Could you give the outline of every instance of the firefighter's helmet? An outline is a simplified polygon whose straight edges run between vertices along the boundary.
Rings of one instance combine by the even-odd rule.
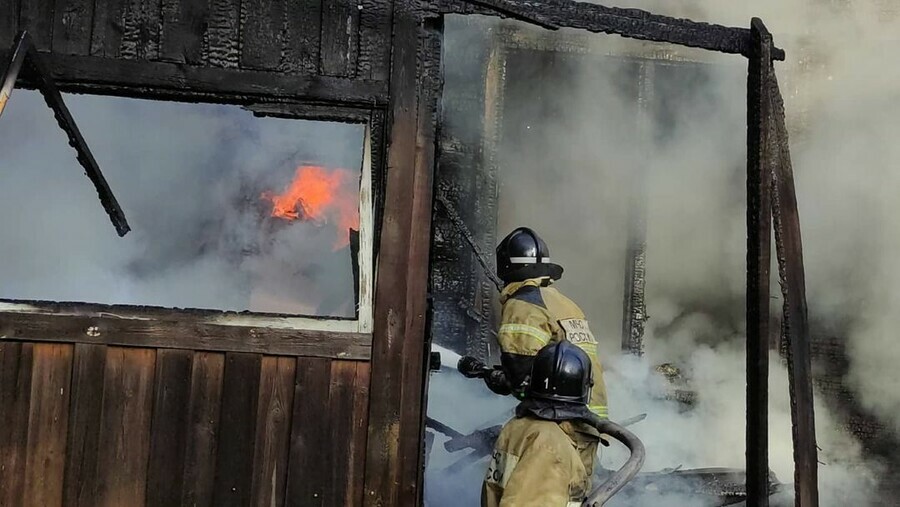
[[[547,245],[532,229],[525,227],[520,227],[514,230],[501,241],[496,250],[497,275],[506,283],[521,281],[532,278],[550,277],[554,280],[560,279],[564,268],[551,262],[549,249]]]
[[[549,344],[542,348],[534,358],[527,396],[532,398],[571,403],[587,404],[590,399],[593,382],[591,361],[587,353],[567,340],[563,340]]]

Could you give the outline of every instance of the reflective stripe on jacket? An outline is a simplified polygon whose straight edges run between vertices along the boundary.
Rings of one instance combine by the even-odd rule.
[[[506,285],[501,293],[502,314],[498,337],[499,344],[503,353],[503,361],[507,376],[515,393],[521,396],[525,379],[530,372],[530,360],[543,346],[566,337],[591,357],[594,383],[589,409],[600,417],[608,418],[607,395],[601,362],[598,356],[597,342],[590,331],[583,312],[575,303],[549,284],[550,278],[535,278]]]
[[[580,506],[586,497],[590,483],[590,477],[581,460],[579,449],[590,446],[592,437],[583,435],[569,421],[560,423],[529,417],[511,419],[504,427],[496,443],[482,487],[482,507],[561,507]]]

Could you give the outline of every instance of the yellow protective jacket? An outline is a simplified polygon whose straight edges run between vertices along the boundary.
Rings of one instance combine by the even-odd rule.
[[[482,488],[481,507],[580,507],[589,493],[590,473],[585,468],[580,454],[596,440],[595,436],[582,434],[577,424],[568,421],[555,422],[527,416],[513,419],[504,426],[496,443]]]
[[[530,373],[532,359],[543,346],[565,338],[586,352],[591,359],[594,384],[588,408],[598,416],[608,418],[607,395],[602,366],[598,353],[597,343],[589,328],[583,312],[575,303],[550,285],[550,278],[536,278],[506,285],[501,293],[502,314],[498,337],[503,368],[515,394],[521,398],[525,381]]]

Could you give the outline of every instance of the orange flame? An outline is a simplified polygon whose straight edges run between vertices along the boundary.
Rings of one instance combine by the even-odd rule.
[[[308,166],[304,165],[297,168],[293,179],[285,191],[279,194],[265,192],[260,196],[273,204],[271,216],[290,221],[300,219],[326,223],[335,223],[337,238],[334,249],[339,250],[349,244],[349,229],[359,230],[358,192],[349,171],[338,168],[330,170],[319,166]]]

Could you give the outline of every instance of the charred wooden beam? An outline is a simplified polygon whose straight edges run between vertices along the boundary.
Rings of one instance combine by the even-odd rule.
[[[362,107],[384,107],[388,100],[387,82],[381,81],[370,81],[305,74],[296,74],[193,66],[174,63],[143,61],[41,53],[49,76],[62,92],[92,93],[153,99],[248,104],[270,101],[288,100]],[[19,85],[33,88],[38,85],[26,75]],[[8,52],[2,51],[0,58],[8,58]]]
[[[256,116],[261,117],[270,117],[319,121],[326,121],[357,124],[369,122],[373,113],[370,109],[320,105],[300,103],[265,103],[261,104],[254,104],[244,107]]]
[[[771,141],[771,111],[768,96],[772,46],[772,37],[761,20],[755,18],[750,22],[754,47],[749,58],[748,92],[747,227],[747,292],[746,296],[747,426],[746,437],[747,505],[764,507],[768,505],[768,409],[769,295],[770,249],[771,227],[770,196],[771,168],[775,155]]]
[[[0,313],[0,343],[27,341],[62,343],[76,343],[155,348],[259,353],[277,355],[320,357],[354,360],[368,360],[371,348],[371,335],[358,333],[236,326],[209,323],[184,315],[162,319],[123,318],[110,314],[84,315],[5,312]]]
[[[0,87],[0,114],[8,99],[24,64],[32,80],[47,104],[53,111],[59,127],[66,133],[70,145],[76,150],[77,159],[94,185],[103,206],[120,237],[128,233],[130,229],[123,211],[108,184],[66,105],[56,85],[50,77],[39,56],[28,32],[23,31],[18,34],[9,55],[9,63],[4,74],[2,89]]]
[[[783,340],[787,343],[795,474],[795,504],[800,507],[818,507],[817,474],[817,449],[815,428],[813,384],[811,368],[810,337],[805,286],[805,276],[798,208],[786,126],[783,100],[771,62],[767,67],[770,76],[768,92],[773,129],[774,157],[772,213],[774,222],[779,278],[783,296]]]
[[[612,34],[635,39],[669,43],[732,54],[740,54],[749,58],[752,54],[753,42],[750,29],[729,27],[652,14],[641,10],[610,7],[589,3],[566,0],[547,0],[539,2],[528,0],[443,0],[437,4],[441,13],[485,14],[512,17],[548,28],[560,27],[582,29],[592,32]],[[783,49],[773,48],[772,57],[777,60],[783,60],[785,56]]]

